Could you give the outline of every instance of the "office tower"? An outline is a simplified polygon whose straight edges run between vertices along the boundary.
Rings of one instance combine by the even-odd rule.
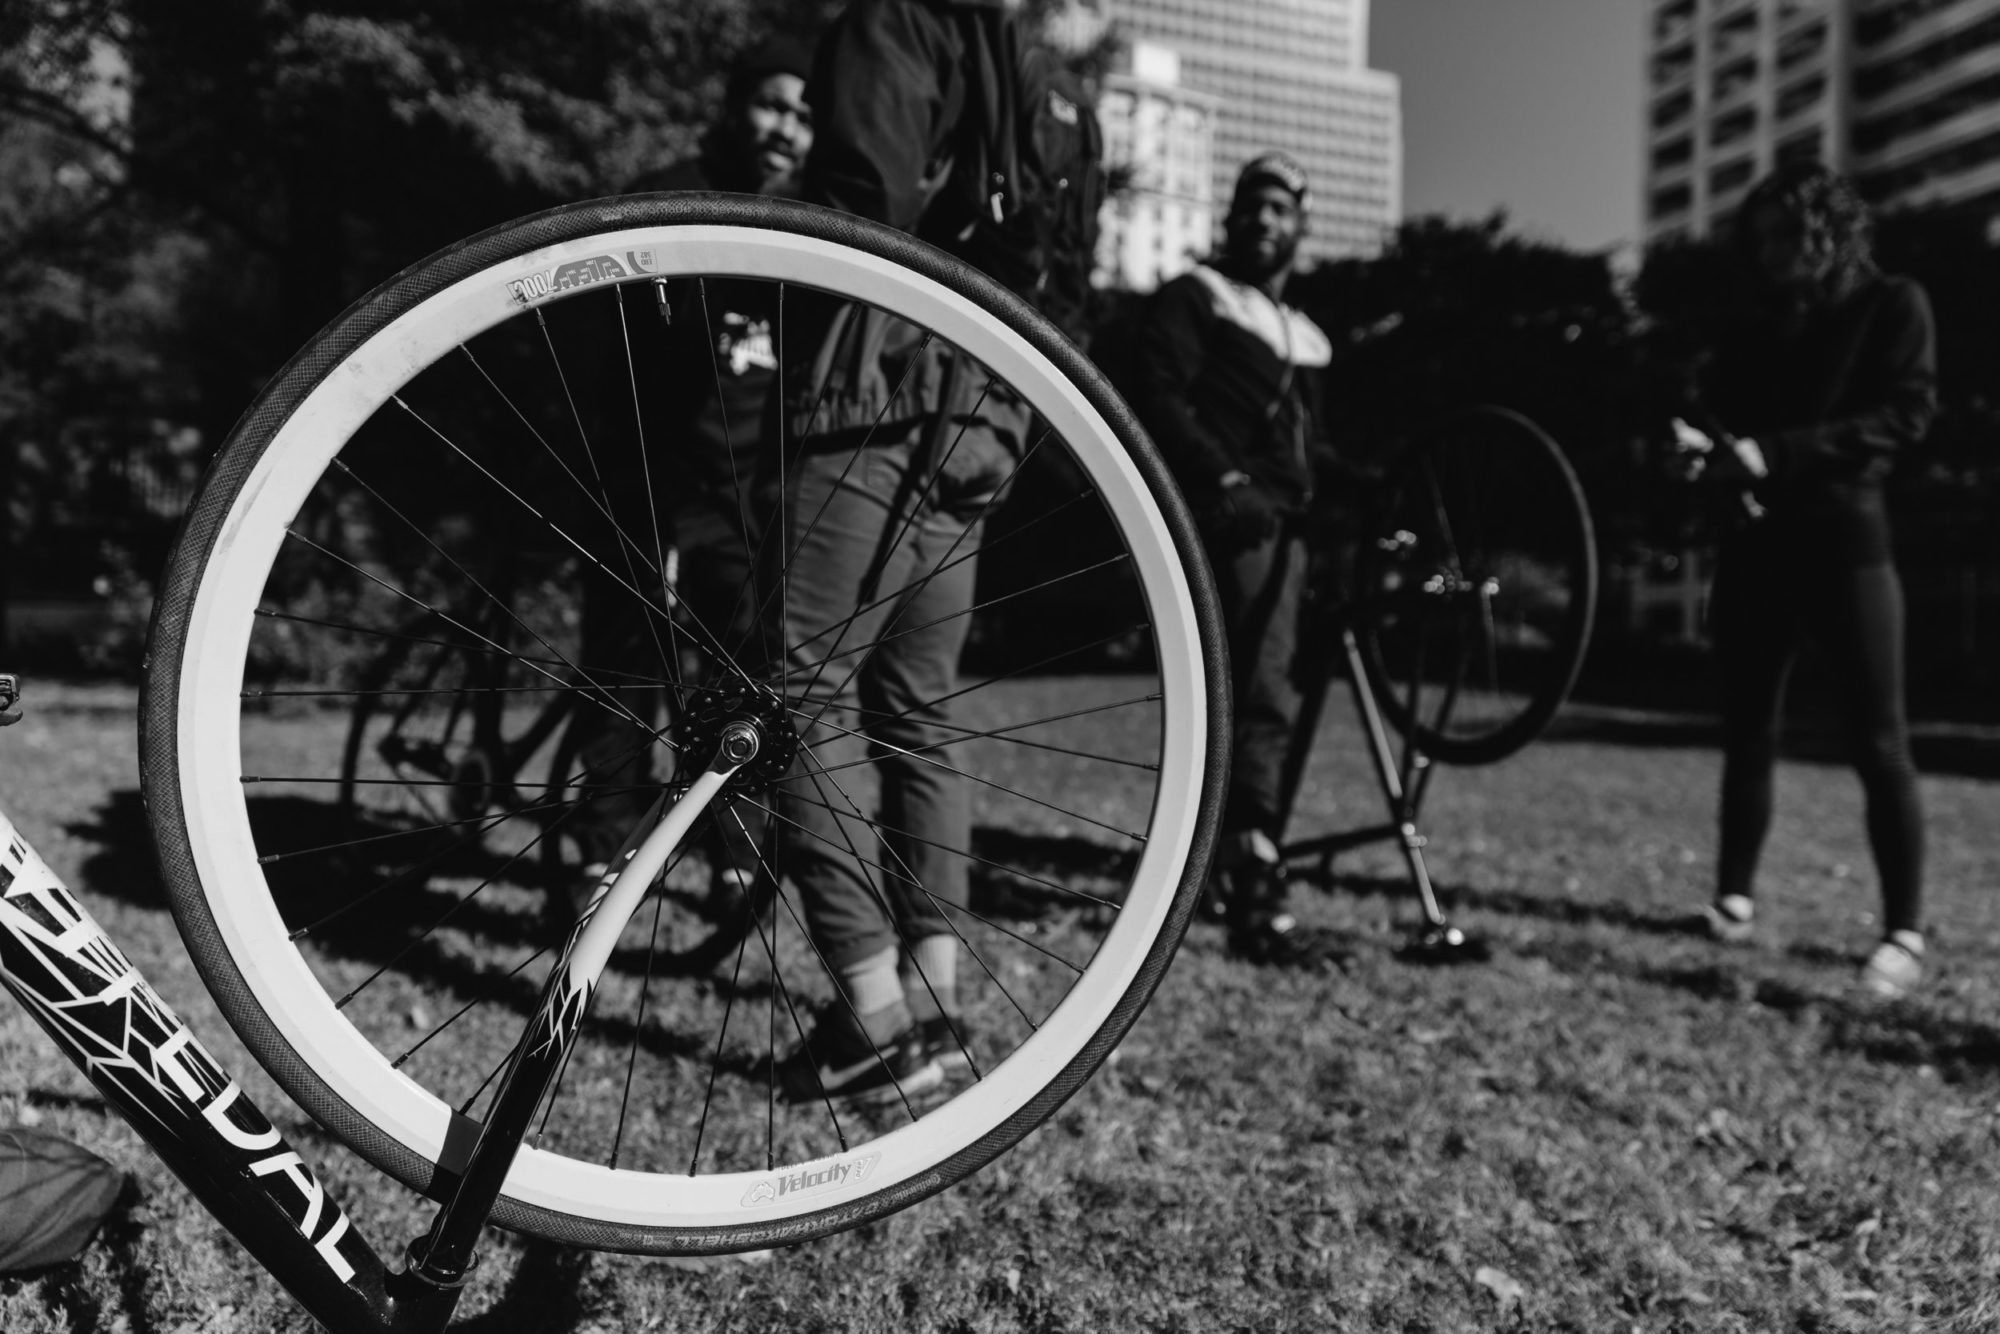
[[[1851,175],[1862,194],[1880,210],[1929,204],[2000,218],[2000,0],[1652,0],[1644,212],[1647,241],[1705,235],[1727,222],[1750,184],[1781,162],[1802,158],[1822,161]]]
[[[1262,152],[1281,149],[1299,160],[1309,174],[1313,193],[1313,225],[1302,251],[1316,259],[1374,254],[1401,212],[1401,142],[1399,85],[1395,76],[1366,66],[1367,0],[1078,0],[1072,9],[1090,11],[1112,22],[1126,40],[1170,49],[1179,55],[1178,88],[1214,99],[1214,144],[1210,167],[1212,199],[1225,207],[1241,165]]]
[[[1127,186],[1108,200],[1103,213],[1096,278],[1102,284],[1144,292],[1181,273],[1209,252],[1219,219],[1214,186],[1214,137],[1219,99],[1181,87],[1177,51],[1141,41],[1128,48],[1122,68],[1107,77],[1097,105],[1104,130],[1106,166],[1129,176]]]

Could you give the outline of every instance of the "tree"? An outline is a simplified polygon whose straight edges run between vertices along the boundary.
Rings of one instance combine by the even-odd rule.
[[[282,361],[349,302],[439,246],[537,207],[614,191],[642,170],[686,154],[719,103],[728,59],[771,26],[810,31],[840,5],[834,0],[445,0],[423,6],[384,6],[361,0],[205,0],[16,0],[0,8],[0,263],[10,300],[0,308],[0,456],[28,462],[44,523],[61,522],[59,498],[88,492],[79,475],[125,468],[128,459],[210,450]]]
[[[1545,425],[1574,454],[1598,448],[1617,426],[1605,365],[1620,353],[1630,322],[1606,255],[1580,253],[1510,233],[1504,212],[1470,223],[1432,215],[1403,222],[1380,255],[1321,266],[1294,279],[1287,294],[1347,348],[1328,377],[1328,400],[1340,426],[1351,437],[1385,440],[1458,406],[1487,401],[1514,407]]]

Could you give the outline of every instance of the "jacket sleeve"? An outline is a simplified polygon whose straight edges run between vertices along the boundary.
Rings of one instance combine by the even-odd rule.
[[[1808,477],[1848,480],[1885,473],[1897,452],[1923,438],[1936,412],[1936,335],[1930,304],[1922,288],[1911,280],[1891,279],[1870,313],[1845,384],[1837,389],[1832,414],[1826,420],[1757,437],[1775,477],[1785,481]]]
[[[1228,446],[1202,422],[1195,410],[1192,390],[1201,375],[1205,360],[1206,327],[1210,317],[1207,294],[1199,282],[1185,276],[1163,285],[1154,295],[1139,332],[1134,378],[1138,394],[1133,406],[1182,486],[1192,490],[1207,489],[1237,465]]]
[[[951,99],[959,54],[953,32],[940,16],[917,0],[856,0],[820,41],[808,96],[814,114],[814,142],[805,167],[805,199],[910,231],[917,225],[929,198],[925,177],[953,127]]]

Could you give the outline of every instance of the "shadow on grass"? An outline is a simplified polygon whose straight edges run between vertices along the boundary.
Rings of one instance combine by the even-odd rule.
[[[1690,914],[1645,913],[1618,902],[1560,899],[1513,890],[1490,890],[1440,883],[1434,886],[1446,914],[1476,908],[1508,916],[1571,925],[1605,925],[1641,934],[1665,936],[1687,935]],[[1294,872],[1290,878],[1295,883],[1309,884],[1326,892],[1407,900],[1414,911],[1418,896],[1408,876],[1344,873],[1336,871],[1330,880],[1313,872]]]
[[[993,826],[980,826],[973,831],[969,905],[982,916],[1032,920],[1054,911],[1106,908],[1121,902],[1137,862],[1137,853],[1079,836],[1029,833]]]
[[[396,974],[452,997],[453,1005],[492,1006],[526,1017],[537,1007],[545,967],[534,963],[512,972],[522,953],[559,947],[565,928],[542,914],[532,893],[525,904],[519,888],[545,892],[545,872],[532,855],[510,861],[464,830],[407,827],[344,813],[333,803],[280,794],[253,798],[248,807],[258,847],[280,851],[264,869],[282,917],[325,954]],[[1083,837],[1042,835],[984,826],[974,832],[971,910],[990,920],[1035,920],[1082,912],[1089,926],[1101,917],[1108,926],[1137,856]],[[153,857],[151,833],[138,791],[115,791],[90,819],[67,825],[67,832],[96,846],[82,866],[82,880],[94,892],[150,909],[167,899]],[[705,1038],[593,1014],[592,1033],[619,1046],[634,1043],[651,1056],[711,1060]],[[701,985],[738,1000],[761,999],[770,992],[769,979],[710,976]],[[631,976],[668,973],[643,947],[617,950],[607,966]],[[484,885],[491,880],[496,892],[466,892],[462,882]],[[752,935],[746,946],[755,955],[761,943]]]
[[[1565,709],[1542,736],[1541,742],[1557,745],[1584,743],[1606,744],[1637,748],[1720,748],[1720,723],[1713,715],[1613,709],[1584,705]],[[1912,727],[1912,749],[1917,766],[1924,773],[1987,780],[2000,779],[2000,728],[1921,722]],[[1851,753],[1838,727],[1817,711],[1796,714],[1785,732],[1783,758],[1803,763],[1845,766]]]
[[[567,1330],[576,1327],[586,1313],[582,1288],[594,1259],[593,1252],[533,1238],[523,1238],[520,1260],[504,1289],[489,1309],[476,1316],[452,1323],[452,1328],[460,1334],[513,1334],[526,1330]]]
[[[1512,952],[1539,958],[1566,972],[1609,973],[1717,1002],[1755,1005],[1796,1018],[1811,1012],[1824,1026],[1824,1046],[1889,1065],[1934,1067],[1948,1082],[1983,1080],[2000,1075],[2000,1027],[1939,1014],[1919,997],[1891,1003],[1776,977],[1760,976],[1747,966],[1756,956],[1739,956],[1741,961],[1672,966],[1650,965],[1599,947],[1579,948],[1553,941],[1511,946]],[[1482,891],[1459,886],[1439,886],[1439,896],[1447,912],[1476,908],[1513,917],[1577,926],[1604,925],[1638,935],[1690,939],[1691,916],[1643,913],[1616,902],[1580,902],[1507,891]],[[1406,877],[1337,874],[1330,883],[1316,877],[1294,876],[1325,890],[1409,901],[1414,913],[1415,894]],[[1843,989],[1858,961],[1852,954],[1824,946],[1796,943],[1784,952],[1789,961],[1837,971]]]
[[[469,839],[344,817],[332,804],[280,796],[252,801],[249,811],[259,846],[289,850],[292,855],[265,868],[274,896],[287,923],[330,955],[369,964],[441,989],[463,1003],[498,1005],[526,1017],[537,1008],[544,970],[532,964],[516,972],[495,955],[559,947],[564,931],[533,910],[519,911],[434,885],[434,876],[500,881],[522,867]],[[99,845],[82,866],[82,880],[91,891],[148,908],[162,907],[166,896],[153,863],[150,833],[138,792],[126,789],[113,793],[91,822],[66,825],[66,832]],[[706,1049],[701,1041],[594,1015],[593,1031],[619,1044],[636,1039],[642,1049],[659,1056],[690,1057]],[[637,973],[646,967],[644,950],[624,950],[613,961]],[[462,949],[435,933],[447,926],[471,939],[472,949]],[[516,883],[533,884],[539,868],[529,868]],[[415,840],[419,851],[405,858],[396,854]]]
[[[1825,1027],[1824,1046],[1830,1050],[1849,1052],[1877,1062],[1908,1067],[1931,1066],[1950,1083],[1989,1078],[2000,1073],[2000,1030],[1991,1025],[1939,1014],[1917,998],[1891,1003],[1802,985],[1783,979],[1751,976],[1739,969],[1715,964],[1676,968],[1632,968],[1629,973],[1640,980],[1681,990],[1705,999],[1754,1004],[1791,1017],[1814,1014]]]

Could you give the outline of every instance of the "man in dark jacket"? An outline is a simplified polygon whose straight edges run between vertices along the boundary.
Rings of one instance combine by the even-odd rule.
[[[647,485],[657,494],[678,560],[676,592],[700,631],[738,653],[755,640],[755,592],[750,573],[765,517],[753,491],[762,423],[777,375],[772,332],[774,291],[769,283],[713,280],[675,286],[671,324],[636,319],[627,331],[634,363],[692,368],[685,373],[641,377],[642,418],[657,425],[649,467],[639,468],[639,443],[605,453],[611,501],[628,533],[645,533],[653,527]],[[751,48],[731,67],[722,112],[703,138],[697,155],[634,180],[632,191],[713,190],[785,196],[797,194],[814,126],[804,93],[814,51],[812,42],[781,33]],[[584,853],[585,875],[573,888],[572,910],[596,887],[623,835],[645,813],[651,747],[633,753],[633,738],[613,710],[587,716],[580,765],[601,786],[627,786],[630,792],[601,797],[571,822]],[[585,585],[585,624],[589,661],[622,662],[647,634],[642,608],[616,580],[602,575]],[[725,822],[709,847],[718,894],[747,888],[757,864],[753,845],[763,828],[755,807],[745,803],[738,816],[744,827]],[[714,669],[709,655],[689,648],[681,675],[692,685]],[[627,350],[611,346],[602,355],[621,364]],[[627,417],[617,411],[607,430],[622,429]]]
[[[785,476],[786,531],[803,534],[786,565],[785,679],[805,683],[802,713],[824,719],[801,737],[809,772],[875,758],[881,781],[879,825],[838,815],[805,778],[781,785],[778,806],[783,871],[799,885],[808,927],[842,994],[777,1071],[782,1095],[795,1101],[891,1102],[939,1085],[947,1067],[967,1067],[967,1028],[957,1013],[958,938],[939,906],[966,904],[970,809],[964,778],[925,757],[954,736],[952,706],[973,596],[981,515],[1020,457],[1025,423],[1006,393],[987,393],[987,372],[878,310],[850,304],[812,311],[801,302],[798,344],[819,349],[786,377],[787,440],[801,442]],[[953,167],[972,146],[969,16],[1013,9],[1012,0],[855,0],[822,38],[808,94],[816,119],[802,198],[911,231],[949,247],[973,215],[964,175]]]
[[[1215,570],[1230,640],[1236,715],[1233,764],[1224,820],[1218,887],[1226,903],[1232,949],[1259,962],[1304,962],[1322,953],[1286,911],[1279,847],[1283,760],[1299,715],[1301,696],[1291,670],[1307,564],[1303,525],[1318,444],[1314,410],[1316,375],[1331,359],[1331,344],[1319,327],[1280,299],[1306,225],[1309,197],[1305,174],[1291,158],[1273,152],[1254,159],[1241,171],[1227,216],[1222,256],[1163,285],[1151,300],[1137,353],[1135,409],[1171,465],[1200,523]]]

